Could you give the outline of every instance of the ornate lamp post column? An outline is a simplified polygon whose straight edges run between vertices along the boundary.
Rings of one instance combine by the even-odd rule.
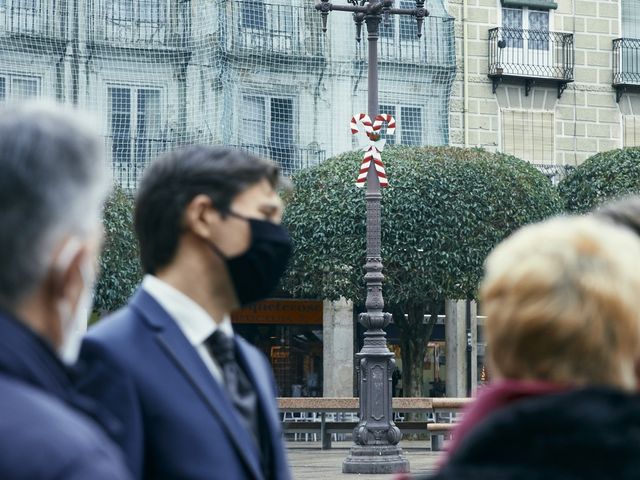
[[[373,160],[367,174],[366,200],[367,208],[366,224],[367,232],[366,272],[365,279],[367,289],[366,312],[360,315],[359,321],[366,329],[363,349],[356,355],[359,362],[360,402],[360,421],[354,432],[354,445],[343,463],[343,473],[393,473],[409,471],[409,463],[398,444],[401,438],[401,432],[393,422],[392,411],[392,374],[395,366],[394,355],[387,347],[385,328],[391,322],[391,314],[383,312],[384,304],[382,289],[383,281],[381,251],[381,192]],[[356,27],[356,41],[360,41],[363,21],[367,25],[368,44],[368,116],[374,119],[378,114],[378,43],[380,23],[384,16],[386,21],[390,15],[411,15],[417,19],[417,36],[421,37],[424,18],[429,14],[424,7],[424,0],[416,0],[416,8],[393,8],[393,0],[347,0],[350,5],[336,5],[327,0],[318,0],[315,6],[322,16],[323,32],[327,29],[329,11],[341,11],[352,12]]]

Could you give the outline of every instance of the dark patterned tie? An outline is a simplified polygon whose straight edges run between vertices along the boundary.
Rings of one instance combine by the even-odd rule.
[[[257,397],[254,389],[249,379],[237,362],[235,352],[235,344],[233,338],[227,335],[220,330],[216,330],[205,342],[210,353],[220,367],[222,371],[224,382],[228,395],[248,430],[252,435],[255,440],[257,445],[260,445],[260,440],[257,413]]]

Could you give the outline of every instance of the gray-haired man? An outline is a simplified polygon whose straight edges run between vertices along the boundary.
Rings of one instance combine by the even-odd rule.
[[[0,111],[0,413],[0,477],[14,479],[128,479],[129,475],[118,451],[88,415],[99,415],[87,400],[79,397],[72,387],[65,364],[75,361],[89,302],[100,236],[100,210],[108,185],[99,139],[68,114],[54,106],[32,106]]]

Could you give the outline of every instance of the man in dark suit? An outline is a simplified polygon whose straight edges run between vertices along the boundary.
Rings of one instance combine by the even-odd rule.
[[[102,320],[88,335],[83,345],[81,388],[103,404],[125,424],[124,433],[116,438],[126,453],[131,468],[138,478],[195,480],[271,479],[284,480],[290,477],[275,399],[275,388],[271,369],[264,355],[233,332],[229,313],[238,307],[264,298],[272,291],[286,267],[291,250],[290,236],[280,225],[283,204],[275,190],[279,177],[276,167],[249,154],[229,148],[197,146],[166,155],[152,164],[143,177],[136,199],[135,225],[145,276],[141,287],[125,308]]]
[[[66,364],[75,362],[86,323],[100,235],[100,207],[109,187],[99,138],[73,118],[77,113],[62,112],[58,107],[32,105],[15,109],[4,109],[0,115],[0,267],[0,478],[15,480],[114,480],[131,478],[121,453],[91,417],[105,421],[112,428],[117,428],[96,406],[75,392]]]

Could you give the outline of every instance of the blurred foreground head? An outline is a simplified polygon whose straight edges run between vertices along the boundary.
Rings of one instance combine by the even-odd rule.
[[[597,217],[631,229],[635,233],[640,236],[640,196],[633,195],[606,203],[595,210],[594,214]]]
[[[24,106],[2,109],[0,116],[0,242],[0,308],[16,317],[45,339],[62,354],[78,326],[73,322],[82,314],[86,317],[101,229],[100,218],[102,203],[110,185],[103,157],[103,148],[98,136],[88,126],[92,123],[78,113],[53,104],[29,104]],[[71,346],[73,358],[77,346]]]
[[[593,218],[558,218],[523,228],[500,244],[487,259],[485,276],[481,288],[481,301],[487,317],[486,330],[490,364],[496,376],[510,379],[539,380],[576,385],[606,385],[633,391],[637,386],[636,368],[640,359],[640,241],[629,231]]]

